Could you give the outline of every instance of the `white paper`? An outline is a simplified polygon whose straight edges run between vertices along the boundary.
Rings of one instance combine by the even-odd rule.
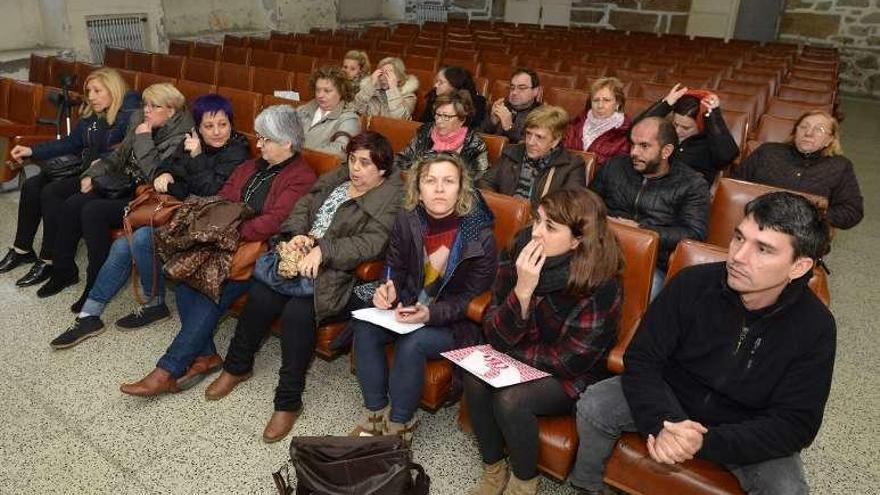
[[[275,97],[287,99],[295,101],[300,101],[300,97],[298,92],[294,91],[288,91],[276,90],[273,94]]]
[[[352,316],[357,319],[369,322],[387,329],[399,334],[408,334],[424,326],[422,323],[401,323],[396,320],[394,310],[383,310],[375,308],[368,308],[352,311]]]

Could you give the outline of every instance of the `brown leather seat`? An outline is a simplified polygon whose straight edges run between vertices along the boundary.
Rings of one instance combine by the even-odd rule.
[[[244,37],[233,35],[225,34],[223,40],[223,44],[224,48],[228,46],[241,47],[245,47],[246,45],[245,43],[246,37]]]
[[[584,160],[585,166],[585,175],[587,179],[587,185],[593,180],[595,176],[598,169],[596,165],[596,157],[595,153],[579,150],[567,150],[571,153],[580,156]]]
[[[796,120],[792,119],[784,118],[769,114],[764,114],[760,120],[755,134],[755,138],[759,143],[770,142],[785,142],[791,136]]]
[[[180,79],[179,79],[175,85],[178,90],[184,95],[188,108],[192,108],[193,102],[200,96],[210,93],[216,92],[217,88],[216,86],[211,84]]]
[[[277,90],[287,91],[291,90],[293,86],[294,73],[288,71],[258,67],[251,67],[252,75],[252,81],[251,90],[264,95],[273,95]]]
[[[393,151],[396,153],[404,149],[408,143],[412,140],[421,123],[416,121],[404,120],[381,116],[374,116],[370,118],[368,129],[380,133],[388,139],[392,146]]]
[[[279,52],[275,52],[267,50],[253,48],[255,49],[251,49],[250,61],[250,65],[257,67],[261,67],[273,69],[279,69],[283,60],[284,54]]]
[[[631,119],[633,119],[639,115],[655,103],[657,101],[639,97],[627,97],[623,111]]]
[[[313,170],[316,175],[320,176],[334,170],[340,166],[341,162],[340,158],[337,155],[306,148],[301,149],[301,156]]]
[[[475,77],[479,77],[481,70],[481,62],[469,59],[458,59],[447,56],[444,56],[441,61],[440,66],[458,66],[463,68],[470,72]]]
[[[589,97],[589,92],[584,90],[578,89],[560,88],[552,87],[543,89],[543,101],[548,104],[561,107],[566,110],[570,119],[574,119],[586,108]]]
[[[244,132],[254,132],[254,121],[261,107],[261,94],[250,91],[223,87],[218,87],[217,93],[225,97],[231,102],[236,117],[236,128]]]
[[[716,93],[720,100],[722,115],[729,110],[745,113],[748,115],[748,124],[751,129],[757,124],[759,97],[755,95],[747,95],[733,92],[723,91],[717,91]]]
[[[222,62],[239,64],[244,65],[250,65],[250,48],[239,46],[235,46],[224,44],[221,59]]]
[[[812,194],[780,188],[772,186],[727,178],[722,178],[717,181],[717,185],[710,207],[708,227],[707,243],[726,248],[729,244],[735,228],[743,218],[745,205],[754,198],[770,192],[779,191],[789,191],[802,195],[815,204],[824,213],[827,209],[828,203],[826,198]]]
[[[310,74],[315,70],[318,57],[306,55],[302,55],[294,53],[284,54],[283,59],[279,67],[272,67],[294,72],[298,74]]]
[[[494,166],[499,160],[504,147],[508,144],[508,140],[506,136],[493,135],[482,133],[478,133],[479,137],[484,141],[487,147],[487,156],[490,166]]]
[[[177,79],[181,77],[182,68],[184,57],[179,55],[169,55],[156,53],[153,58],[153,68],[151,72],[154,74],[160,75]]]
[[[565,72],[555,72],[539,70],[535,72],[538,74],[541,86],[545,88],[568,88],[573,89],[577,86],[578,75]]]
[[[270,50],[270,40],[265,38],[253,37],[247,37],[247,46],[255,50]]]
[[[308,45],[310,44],[300,44],[299,47],[299,53],[303,55],[314,57],[317,59],[324,58],[331,58],[332,52],[332,47],[328,45],[322,44]]]
[[[497,63],[493,61],[482,59],[481,76],[486,78],[491,81],[504,80],[506,85],[509,85],[509,80],[514,69],[509,64]],[[501,96],[493,96],[493,100],[497,98]],[[505,88],[504,96],[506,96],[506,90]],[[500,59],[492,59],[495,60],[502,60]]]
[[[137,75],[135,89],[141,92],[148,87],[154,84],[165,83],[169,83],[174,85],[180,89],[177,83],[178,80],[176,78],[159,75],[147,72],[138,72]]]
[[[152,71],[152,62],[153,54],[149,52],[133,50],[128,50],[126,54],[126,69],[135,71],[148,73]]]
[[[127,60],[127,49],[121,47],[107,46],[104,50],[103,64],[108,67],[119,69],[127,69],[126,58]]]
[[[782,100],[803,102],[816,105],[829,105],[834,103],[834,93],[827,91],[817,91],[795,87],[787,84],[784,84],[779,87],[777,97]]]
[[[77,61],[75,64],[75,73],[77,77],[77,86],[73,89],[79,90],[83,85],[88,76],[93,72],[98,69],[102,67],[101,65]]]
[[[412,45],[407,48],[406,55],[410,56],[414,55],[419,56],[425,56],[435,58],[439,58],[441,53],[441,48],[437,45],[442,44],[442,40],[419,40],[419,43],[423,43],[425,44]]]
[[[754,95],[758,97],[755,116],[750,118],[756,121],[758,116],[764,113],[771,95],[771,85],[767,82],[762,83],[754,82],[748,82],[739,80],[723,79],[719,83],[717,90],[728,93],[736,93],[749,96]],[[722,100],[722,105],[725,103]]]
[[[537,71],[547,71],[556,72],[560,70],[561,61],[557,59],[555,60],[551,58],[538,55],[521,55],[518,62],[522,65]]]
[[[245,65],[221,62],[218,69],[218,86],[244,90],[252,90],[251,76],[252,72],[252,68]]]
[[[439,66],[439,59],[435,56],[413,55],[408,55],[403,58],[405,66],[409,69],[416,69],[429,71],[435,73]]]
[[[194,45],[192,41],[173,39],[169,41],[168,54],[178,56],[186,57],[190,56],[192,46]]]
[[[213,61],[219,61],[221,57],[222,46],[217,44],[201,42],[195,42],[191,48],[189,56],[191,57]]]
[[[217,73],[219,62],[205,59],[189,57],[184,60],[181,78],[189,81],[200,82],[215,85],[217,84]]]
[[[656,102],[664,98],[669,93],[671,86],[665,83],[655,83],[646,81],[639,84],[640,91],[638,96],[645,99],[651,100]]]
[[[773,98],[768,105],[766,114],[773,115],[779,117],[796,120],[807,111],[816,110],[822,110],[831,113],[833,107],[829,104],[824,105],[805,102],[790,101],[777,98]]]
[[[792,87],[797,88],[815,91],[828,92],[832,92],[836,91],[837,83],[829,77],[827,80],[819,80],[808,77],[802,77],[789,75],[784,84]]]
[[[741,150],[746,143],[748,134],[750,129],[749,120],[750,115],[748,113],[725,109],[722,110],[722,116],[733,138],[737,145]]]
[[[32,53],[29,60],[29,64],[28,81],[32,83],[41,84],[46,84],[49,79],[49,57],[37,55]],[[80,79],[82,82],[84,79]]]

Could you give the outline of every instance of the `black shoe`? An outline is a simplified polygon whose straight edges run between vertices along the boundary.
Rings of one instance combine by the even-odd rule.
[[[54,275],[42,286],[38,289],[36,293],[38,297],[43,298],[49,297],[57,294],[66,288],[75,285],[79,282],[79,278],[78,274],[74,274],[72,278],[68,277],[62,277],[59,275]]]
[[[127,330],[139,328],[170,318],[170,311],[165,303],[156,306],[144,307],[142,306],[132,313],[116,321],[116,326],[121,329]]]
[[[16,281],[16,285],[20,287],[27,287],[39,284],[49,279],[53,272],[53,266],[41,260],[37,260],[33,265],[26,275]]]
[[[82,318],[77,318],[72,326],[56,338],[50,343],[51,347],[57,350],[69,348],[88,338],[99,335],[105,331],[104,324],[98,316],[89,316]]]
[[[12,270],[22,265],[36,262],[37,258],[33,251],[28,252],[23,254],[19,253],[14,249],[10,248],[4,258],[0,262],[0,273],[4,273]]]

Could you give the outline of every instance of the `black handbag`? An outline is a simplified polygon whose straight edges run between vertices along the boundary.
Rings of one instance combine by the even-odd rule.
[[[399,436],[353,437],[316,436],[312,437],[293,437],[290,447],[290,463],[294,467],[296,475],[295,491],[288,481],[288,464],[272,475],[279,495],[318,495],[425,495],[429,493],[430,479],[420,464],[412,462],[412,452]]]
[[[42,173],[51,181],[56,181],[77,176],[83,172],[83,163],[81,154],[68,154],[59,156],[42,161],[40,165]]]
[[[92,181],[92,187],[95,193],[106,199],[120,199],[133,197],[137,184],[133,178],[127,175],[115,174],[106,174],[90,178]]]

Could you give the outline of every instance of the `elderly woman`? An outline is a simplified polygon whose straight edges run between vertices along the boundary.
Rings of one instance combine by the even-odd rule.
[[[246,203],[254,212],[254,216],[238,225],[241,241],[266,241],[277,233],[281,224],[297,202],[314,184],[317,176],[299,154],[302,146],[303,134],[295,109],[286,105],[269,106],[257,116],[254,125],[262,158],[249,160],[237,167],[219,192],[220,196],[228,201]],[[213,334],[221,317],[236,299],[247,292],[250,283],[238,281],[226,281],[218,302],[183,283],[177,284],[175,296],[182,326],[176,337],[153,371],[137,382],[120,386],[123,393],[139,396],[153,396],[170,392],[174,393],[192,386],[209,373],[217,371],[223,363],[214,346]]]
[[[609,77],[596,80],[591,87],[590,96],[590,106],[569,124],[565,140],[565,148],[588,151],[596,154],[596,166],[601,167],[609,157],[629,153],[630,147],[628,136],[631,125],[630,119],[624,115],[623,111],[625,100],[623,85],[617,78]]]
[[[589,385],[607,377],[606,357],[616,340],[616,325],[622,302],[621,273],[625,262],[613,232],[608,227],[604,203],[594,192],[563,190],[549,194],[540,200],[532,227],[520,232],[510,252],[503,253],[493,291],[491,303],[484,318],[484,332],[488,342],[496,349],[547,373],[549,377],[499,389],[493,388],[469,373],[464,377],[464,391],[484,468],[482,479],[469,493],[475,495],[500,494],[536,494],[538,479],[538,416],[571,414],[581,392]]]
[[[840,128],[837,119],[823,111],[815,110],[804,113],[793,126],[791,137],[787,143],[764,143],[748,156],[732,173],[734,178],[820,195],[828,199],[827,219],[832,226],[842,229],[848,229],[858,224],[864,216],[863,200],[852,162],[844,156],[840,140]]]
[[[108,154],[124,138],[131,114],[140,106],[140,96],[134,91],[128,91],[125,82],[116,70],[103,68],[89,74],[83,84],[84,101],[81,107],[79,120],[69,135],[61,139],[38,144],[32,147],[17,145],[11,151],[12,158],[20,163],[27,157],[39,163],[62,155],[75,155],[81,159],[80,169],[72,170],[70,177],[53,179],[42,172],[27,179],[22,187],[18,209],[18,219],[14,243],[0,263],[0,273],[5,273],[23,264],[34,263],[28,273],[16,281],[16,286],[25,287],[44,283],[51,276],[54,243],[58,229],[57,219],[64,206],[66,200],[80,191],[79,172],[94,161]],[[42,245],[38,258],[33,249],[33,242],[41,220],[43,224]]]
[[[383,116],[400,119],[409,120],[416,105],[417,99],[416,91],[419,86],[419,81],[415,76],[407,74],[402,60],[395,57],[387,57],[379,62],[378,67],[369,78],[364,79],[354,101],[354,107],[359,114],[369,116]]]
[[[378,258],[385,251],[390,230],[399,209],[401,184],[400,175],[393,167],[391,146],[387,139],[375,132],[367,132],[355,137],[348,145],[348,163],[322,177],[314,187],[298,204],[281,228],[289,246],[309,252],[299,263],[300,276],[313,280],[313,295],[300,297],[282,295],[261,282],[254,281],[227,354],[223,372],[205,391],[208,400],[217,400],[229,394],[235,386],[251,377],[255,356],[273,320],[281,318],[282,361],[275,396],[275,409],[263,433],[263,440],[268,443],[279,441],[289,433],[303,408],[302,398],[307,370],[314,352],[317,327],[321,324],[347,319],[351,310],[362,307],[371,292],[368,285],[358,285],[353,270],[361,263]]]
[[[489,168],[486,145],[475,129],[465,125],[473,113],[473,108],[468,91],[460,91],[438,97],[434,102],[434,118],[432,122],[423,124],[406,148],[397,154],[394,162],[401,170],[407,170],[424,157],[432,153],[450,152],[459,154],[473,178],[478,179]]]
[[[426,325],[403,336],[362,320],[354,323],[354,347],[358,378],[364,398],[365,413],[352,435],[399,435],[409,442],[417,425],[415,413],[421,398],[426,360],[440,358],[439,353],[481,341],[478,326],[466,319],[466,311],[471,299],[489,289],[495,277],[497,261],[492,214],[480,195],[474,191],[467,164],[454,155],[441,154],[421,160],[407,177],[404,210],[398,216],[393,229],[386,259],[386,269],[390,276],[375,292],[372,305],[383,310],[393,310],[396,321]],[[384,347],[393,342],[396,348],[393,366],[389,369]]]
[[[466,123],[469,128],[480,129],[486,117],[487,109],[487,103],[485,97],[478,92],[471,73],[462,67],[454,66],[442,67],[436,75],[433,89],[427,94],[425,110],[420,119],[425,124],[434,123],[434,107],[436,99],[441,96],[453,94],[462,91],[468,91],[474,110]]]
[[[208,94],[195,99],[192,111],[193,119],[200,124],[196,131],[189,133],[173,159],[159,166],[152,182],[157,192],[170,194],[182,200],[189,195],[210,196],[217,193],[238,165],[249,157],[249,145],[246,137],[233,130],[233,113],[230,101],[218,94]],[[132,260],[137,264],[142,291],[146,297],[146,302],[134,312],[118,320],[115,325],[121,329],[139,328],[169,317],[171,313],[164,301],[165,295],[164,279],[154,261],[153,227],[145,226],[134,231],[131,239],[122,236],[113,243],[108,257],[98,274],[97,278],[73,324],[50,344],[55,349],[69,348],[87,338],[97,335],[104,327],[101,316],[106,306],[126,283],[132,271]]]
[[[561,143],[569,120],[567,112],[563,108],[547,105],[543,105],[531,111],[526,118],[524,126],[525,129],[523,143],[505,146],[498,163],[487,171],[478,183],[479,187],[489,189],[503,194],[527,198],[534,206],[547,194],[563,188],[586,188],[585,164],[582,158],[564,149]]]
[[[342,64],[342,68],[348,80],[356,87],[362,84],[364,80],[369,76],[371,67],[368,56],[364,51],[354,50],[349,50],[344,56]]]
[[[666,117],[672,112],[672,121],[679,139],[679,145],[670,157],[670,161],[683,163],[702,174],[709,184],[713,183],[719,170],[732,162],[739,155],[739,149],[722,116],[720,97],[706,90],[690,90],[677,83],[664,98],[647,109],[633,121],[636,122],[648,116]]]
[[[50,279],[36,291],[39,297],[49,297],[79,282],[78,269],[74,260],[80,237],[85,240],[88,251],[87,283],[83,294],[71,309],[78,312],[108,255],[112,243],[111,230],[121,228],[124,209],[133,196],[136,185],[151,179],[160,165],[171,158],[193,125],[192,115],[184,110],[185,97],[172,85],[167,83],[150,85],[143,92],[143,111],[133,113],[126,137],[111,154],[92,163],[83,173],[80,182],[80,192],[68,198],[57,215],[58,232],[55,241],[53,270]]]
[[[322,67],[311,74],[310,85],[316,98],[297,109],[300,122],[305,134],[303,147],[344,157],[347,144],[352,137],[360,133],[360,120],[357,114],[349,109],[347,104],[352,100],[353,92],[345,73],[338,67]]]

